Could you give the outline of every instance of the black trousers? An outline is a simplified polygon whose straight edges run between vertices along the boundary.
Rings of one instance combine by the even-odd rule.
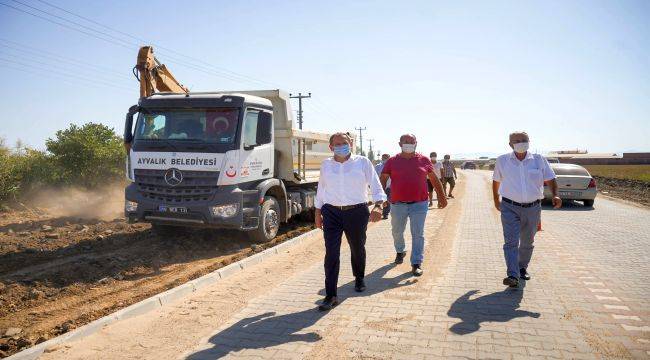
[[[345,233],[351,252],[351,262],[353,274],[356,279],[364,279],[366,259],[365,245],[366,239],[366,233],[370,212],[366,205],[347,210],[341,210],[335,207],[325,204],[321,209],[323,220],[323,227],[326,251],[324,264],[325,272],[325,282],[326,294],[328,297],[337,296],[337,287],[340,265],[340,251],[342,234]]]

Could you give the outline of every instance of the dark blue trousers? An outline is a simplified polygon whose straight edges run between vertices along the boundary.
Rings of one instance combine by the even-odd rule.
[[[357,279],[364,279],[366,256],[365,248],[366,234],[370,211],[366,205],[347,210],[341,210],[335,207],[325,204],[321,209],[323,220],[323,227],[326,251],[324,264],[325,272],[325,281],[326,297],[337,296],[337,287],[340,265],[340,249],[343,232],[345,233],[351,252],[351,262],[353,275]]]

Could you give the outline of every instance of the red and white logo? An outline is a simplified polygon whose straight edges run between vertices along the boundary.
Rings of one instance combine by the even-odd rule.
[[[231,178],[236,176],[236,171],[233,166],[230,166],[228,170],[226,172],[226,176],[230,177]]]

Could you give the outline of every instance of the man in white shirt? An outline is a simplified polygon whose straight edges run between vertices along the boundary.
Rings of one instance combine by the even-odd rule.
[[[543,188],[545,181],[549,185],[553,195],[553,205],[556,209],[561,207],[562,202],[558,195],[558,188],[554,173],[546,159],[538,154],[532,154],[528,152],[529,144],[529,135],[524,132],[515,132],[509,135],[509,145],[515,151],[502,155],[497,158],[493,175],[493,198],[496,209],[500,211],[505,243],[503,247],[507,270],[507,276],[502,283],[511,287],[518,287],[519,279],[530,280],[530,275],[527,270],[533,251],[534,238],[541,215],[541,201],[544,197]]]
[[[442,167],[442,163],[441,162],[437,162],[437,152],[431,152],[430,155],[430,159],[433,165],[433,169],[434,173],[441,183],[443,182],[441,171]],[[434,189],[429,180],[427,178],[427,184],[429,196],[429,206],[430,208],[433,204],[433,195]],[[442,208],[439,202],[438,203],[438,208]]]
[[[373,165],[367,157],[351,154],[351,139],[347,133],[335,133],[330,138],[330,149],[334,152],[334,156],[323,161],[321,165],[320,178],[315,203],[315,226],[324,230],[326,252],[324,265],[325,269],[325,284],[326,296],[319,308],[322,311],[327,311],[338,305],[337,292],[337,286],[340,264],[340,250],[342,234],[345,233],[351,252],[352,271],[355,278],[355,291],[361,292],[366,289],[364,281],[366,257],[365,246],[367,225],[369,220],[373,222],[380,221],[382,214],[382,204],[387,199]],[[372,211],[368,210],[368,186],[374,203]]]
[[[386,162],[390,157],[390,155],[388,154],[383,154],[381,158],[381,161],[376,165],[375,166],[375,170],[378,176],[380,176]],[[386,201],[384,204],[382,215],[382,219],[387,219],[389,214],[390,214],[390,202]],[[390,196],[390,184],[391,186],[390,179],[389,179],[386,185],[385,192],[385,193],[388,199]]]

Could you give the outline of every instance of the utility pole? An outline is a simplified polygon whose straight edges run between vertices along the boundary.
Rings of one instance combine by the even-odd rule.
[[[309,92],[308,95],[301,95],[303,94],[299,92],[297,96],[292,96],[292,94],[289,94],[291,99],[298,99],[299,106],[298,115],[298,121],[299,129],[302,129],[303,119],[302,103],[302,99],[307,98],[311,98],[311,92]]]
[[[365,131],[366,129],[366,127],[361,128],[361,127],[357,128],[354,129],[359,131],[360,143],[360,154],[363,155],[363,136],[362,131]]]
[[[298,148],[298,174],[302,173],[301,179],[306,179],[306,142],[304,138],[299,138],[297,146]],[[298,93],[298,96],[292,96],[291,92],[289,98],[298,99],[299,104],[298,117],[298,121],[299,129],[302,130],[303,120],[302,99],[307,98],[311,98],[311,92],[309,92],[308,95],[302,95],[302,93]]]
[[[375,158],[372,146],[372,141],[373,143],[374,139],[368,139],[369,143],[369,147],[368,158],[372,161],[374,161]]]

